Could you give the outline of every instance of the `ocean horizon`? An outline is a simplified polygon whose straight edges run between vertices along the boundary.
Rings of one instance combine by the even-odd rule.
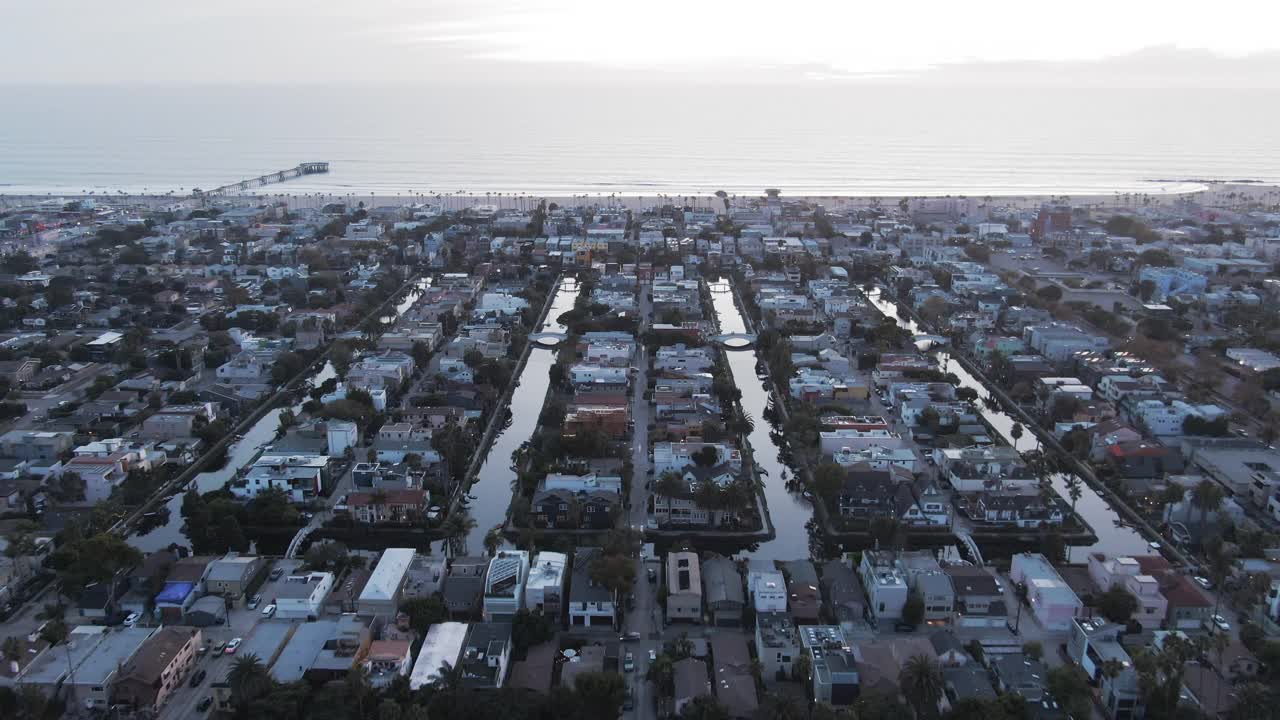
[[[1280,96],[1269,90],[949,89],[878,86],[611,88],[436,88],[277,86],[227,87],[97,86],[7,87],[8,110],[0,120],[0,195],[185,194],[196,188],[208,189],[314,161],[330,162],[331,172],[263,187],[263,195],[410,198],[460,194],[553,197],[759,195],[769,186],[789,196],[831,197],[1108,195],[1115,193],[1167,194],[1202,190],[1201,180],[1280,183],[1280,145],[1271,133],[1270,120],[1280,108]]]

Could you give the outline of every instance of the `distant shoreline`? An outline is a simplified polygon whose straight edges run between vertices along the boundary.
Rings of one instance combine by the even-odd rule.
[[[437,204],[456,210],[491,204],[501,209],[532,209],[540,200],[570,206],[586,203],[613,204],[633,208],[651,207],[671,203],[721,203],[721,198],[711,192],[669,193],[570,193],[478,192],[393,194],[365,193],[353,190],[345,193],[288,191],[288,182],[264,187],[260,191],[209,198],[207,203],[229,202],[234,203],[283,201],[295,207],[318,207],[331,202],[364,203],[368,206],[400,205],[416,203]],[[880,195],[854,194],[788,194],[785,187],[780,188],[782,200],[803,201],[836,207],[883,205],[893,206],[903,199],[966,199],[1006,207],[1033,207],[1052,200],[1059,200],[1075,206],[1102,205],[1124,205],[1136,207],[1179,200],[1190,195],[1205,195],[1207,200],[1230,194],[1280,194],[1280,186],[1253,179],[1223,181],[1203,179],[1151,180],[1181,187],[1140,192],[1081,193],[892,194]],[[200,201],[188,194],[168,193],[32,193],[6,194],[0,184],[0,207],[31,204],[54,199],[70,201],[97,200],[158,205]],[[732,201],[765,197],[763,189],[757,194],[729,194]]]

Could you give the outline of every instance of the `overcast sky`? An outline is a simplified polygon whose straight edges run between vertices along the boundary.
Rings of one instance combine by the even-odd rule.
[[[1170,0],[1078,0],[1068,3],[1019,0],[904,0],[870,3],[853,0],[401,0],[218,0],[196,3],[171,0],[7,0],[0,36],[0,83],[487,83],[540,81],[602,81],[831,82],[901,80],[987,82],[1130,81],[1142,84],[1276,84],[1280,68],[1280,3],[1251,0],[1221,0],[1211,3]]]

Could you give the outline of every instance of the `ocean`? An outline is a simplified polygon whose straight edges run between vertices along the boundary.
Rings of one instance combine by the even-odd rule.
[[[771,186],[793,196],[1011,195],[1157,193],[1192,190],[1199,179],[1280,182],[1280,143],[1273,131],[1280,95],[1266,90],[979,89],[836,85],[792,87],[365,87],[276,86],[232,87],[90,86],[86,87],[3,87],[5,111],[0,116],[0,194],[165,193],[208,188],[313,161],[331,162],[331,173],[269,186],[264,193],[412,196],[465,192],[539,195],[705,195],[719,190],[752,196]]]

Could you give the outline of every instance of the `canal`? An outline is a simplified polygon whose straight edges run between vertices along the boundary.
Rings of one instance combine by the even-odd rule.
[[[268,412],[235,442],[227,448],[227,462],[220,469],[197,474],[192,483],[199,493],[205,493],[223,488],[240,469],[252,462],[275,439],[279,424],[280,407]],[[172,495],[151,523],[144,519],[137,530],[128,539],[129,543],[145,554],[166,548],[172,544],[189,545],[188,539],[183,531],[184,522],[180,512],[184,491]],[[429,278],[418,282],[395,307],[394,321],[414,304],[429,285]],[[307,379],[305,397],[311,388],[317,387],[337,375],[331,363],[326,362],[322,368]],[[291,408],[296,416],[302,413],[302,401]]]
[[[775,533],[774,537],[752,549],[748,556],[768,560],[789,560],[804,559],[811,557],[809,522],[814,514],[811,505],[802,495],[787,488],[786,479],[792,474],[782,459],[772,426],[765,418],[765,409],[772,403],[771,394],[757,375],[757,354],[755,350],[733,350],[725,353],[734,382],[741,392],[741,408],[752,421],[753,427],[747,438],[754,460],[762,475],[766,505]],[[724,334],[748,332],[746,323],[735,301],[729,279],[716,279],[710,285],[713,308],[720,332]]]
[[[511,462],[512,453],[532,437],[550,385],[550,369],[557,357],[557,350],[531,343],[527,361],[516,382],[509,406],[510,414],[506,423],[494,438],[468,492],[475,499],[469,500],[468,510],[476,525],[467,538],[467,552],[482,552],[484,536],[492,529],[503,524],[512,499],[512,481],[515,475]],[[565,277],[560,282],[546,318],[537,333],[565,333],[566,329],[557,318],[573,308],[579,289],[575,277]]]
[[[1069,562],[1084,563],[1089,552],[1098,551],[1113,555],[1151,553],[1146,540],[1133,526],[1124,523],[1107,501],[1082,480],[1079,484],[1082,494],[1076,504],[1076,511],[1093,529],[1098,539],[1093,545],[1069,547]],[[977,390],[979,399],[975,403],[985,422],[1007,442],[1022,453],[1037,449],[1038,442],[1034,433],[1028,428],[1015,444],[1012,435],[1012,427],[1018,422],[999,407],[987,400],[992,393],[945,350],[935,351],[937,363],[943,372],[953,373],[960,379],[960,386]],[[871,303],[886,316],[895,320],[899,326],[916,335],[926,334],[911,318],[899,316],[897,303],[881,294],[881,289],[877,287],[865,293]],[[1068,474],[1056,474],[1050,479],[1056,491],[1070,503],[1066,485]]]

